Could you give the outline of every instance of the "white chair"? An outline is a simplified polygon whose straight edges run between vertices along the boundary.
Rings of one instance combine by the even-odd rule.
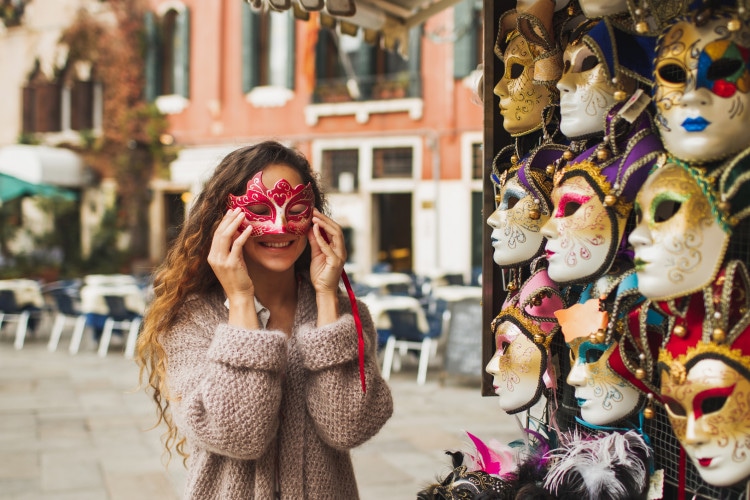
[[[17,303],[15,293],[11,290],[0,290],[0,330],[5,322],[16,322],[16,327],[14,344],[14,348],[19,351],[23,347],[29,324],[29,320],[31,316],[31,311],[27,309],[22,309]]]
[[[433,344],[437,345],[437,339],[433,339],[419,329],[417,321],[417,313],[412,310],[389,310],[385,311],[390,320],[391,326],[390,333],[384,349],[382,373],[384,380],[389,380],[391,371],[394,364],[394,358],[397,351],[399,357],[398,362],[400,366],[400,358],[406,356],[409,350],[419,351],[419,357],[417,382],[420,386],[425,384],[428,366],[430,358],[434,356],[435,352]]]
[[[66,326],[72,321],[74,326],[71,338],[71,344],[69,348],[71,354],[77,354],[86,324],[86,316],[75,307],[73,298],[62,290],[57,290],[52,293],[56,308],[56,313],[47,348],[51,352],[56,351],[59,341]]]
[[[98,349],[98,356],[102,357],[106,357],[113,332],[116,329],[127,333],[124,356],[131,360],[134,356],[137,337],[139,332],[142,320],[141,315],[127,309],[124,296],[115,295],[105,295],[104,298],[108,308],[108,315],[105,321]]]

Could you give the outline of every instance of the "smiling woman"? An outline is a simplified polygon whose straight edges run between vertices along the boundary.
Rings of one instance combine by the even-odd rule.
[[[342,228],[324,213],[325,202],[309,164],[300,153],[273,141],[236,150],[225,157],[205,186],[154,282],[155,298],[144,320],[144,330],[138,340],[138,358],[161,417],[167,424],[166,448],[189,456],[185,498],[358,498],[349,451],[375,435],[392,414],[392,396],[377,367],[375,328],[366,307],[338,291],[346,254]],[[363,351],[358,341],[360,328],[364,338]]]

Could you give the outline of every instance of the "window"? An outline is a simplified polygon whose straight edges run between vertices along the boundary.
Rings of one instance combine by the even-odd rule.
[[[383,178],[412,178],[413,172],[413,149],[410,147],[396,147],[394,148],[377,148],[373,149],[373,159],[372,176],[374,179]]]
[[[189,17],[189,12],[184,5],[170,8],[159,15],[150,12],[146,13],[144,24],[147,48],[145,64],[146,94],[147,100],[151,102],[156,101],[160,109],[167,107],[161,111],[169,113],[179,112],[187,104],[182,101],[189,97],[190,26]],[[166,101],[162,107],[157,99],[161,96],[177,96],[183,99],[176,99],[182,107],[174,109],[175,102]]]
[[[56,132],[61,130],[61,85],[57,82],[52,82],[40,80],[30,82],[23,90],[23,130],[26,133],[41,132]]]
[[[322,161],[321,166],[323,183],[327,190],[334,192],[352,192],[358,190],[359,149],[342,149],[340,150],[324,150],[322,153]]]
[[[250,92],[253,88],[264,86],[280,87],[290,89],[294,89],[294,49],[295,21],[291,10],[280,12],[273,11],[261,12],[254,11],[247,2],[242,2],[242,86],[244,94]]]
[[[463,78],[471,74],[483,60],[482,31],[483,33],[482,2],[477,0],[464,0],[454,6],[454,26],[456,39],[454,45],[454,78]]]
[[[472,180],[483,180],[483,150],[482,143],[471,143],[471,164]]]
[[[339,34],[334,30],[326,29],[320,30],[316,47],[316,77],[315,92],[313,98],[315,102],[339,102],[344,101],[417,97],[421,96],[421,82],[420,71],[422,26],[410,29],[409,38],[409,58],[404,58],[395,50],[386,50],[377,43],[373,44],[365,41],[361,30],[354,36]]]

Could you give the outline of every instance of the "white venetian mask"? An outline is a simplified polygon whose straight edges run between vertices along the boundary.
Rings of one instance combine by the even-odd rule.
[[[626,12],[628,12],[628,7],[627,0],[579,0],[579,4],[585,16],[589,18],[598,18]]]
[[[676,22],[663,37],[658,47],[655,70],[655,101],[658,112],[656,120],[666,149],[678,158],[690,162],[707,162],[727,157],[747,147],[750,141],[750,29],[746,24],[738,31],[727,30],[728,17],[716,16],[700,27],[687,20]]]

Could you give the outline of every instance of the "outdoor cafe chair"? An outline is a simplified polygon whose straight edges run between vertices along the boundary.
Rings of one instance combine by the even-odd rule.
[[[65,328],[68,323],[73,322],[74,325],[71,338],[71,345],[69,349],[71,354],[76,354],[86,325],[86,316],[82,312],[78,310],[71,295],[60,289],[52,292],[51,295],[54,300],[56,309],[56,313],[48,344],[48,351],[52,352],[56,351],[60,339]],[[73,347],[74,343],[77,343],[74,350]]]
[[[0,330],[6,322],[16,322],[16,327],[14,345],[15,350],[22,350],[29,325],[29,321],[31,317],[32,311],[28,309],[20,307],[16,300],[15,293],[11,290],[0,290]]]
[[[136,342],[143,316],[128,309],[125,303],[125,297],[117,295],[105,295],[104,297],[108,310],[107,317],[105,321],[98,349],[98,356],[105,357],[107,353],[113,332],[115,329],[119,331],[127,332],[127,336],[124,353],[125,357],[131,359],[134,357]]]
[[[419,329],[416,311],[410,310],[399,310],[395,309],[386,311],[391,324],[390,333],[384,349],[382,374],[385,381],[389,379],[397,349],[400,357],[406,356],[409,351],[419,351],[419,358],[417,382],[420,386],[425,384],[429,360],[434,354],[433,343],[438,341]]]

